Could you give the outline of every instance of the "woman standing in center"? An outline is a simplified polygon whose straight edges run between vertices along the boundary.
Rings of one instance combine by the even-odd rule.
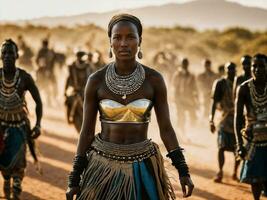
[[[170,121],[166,87],[162,76],[156,71],[137,62],[136,57],[142,58],[142,53],[140,48],[142,40],[142,26],[140,20],[134,16],[126,14],[113,16],[108,27],[108,35],[110,39],[110,58],[115,53],[115,61],[91,75],[86,85],[83,122],[76,155],[74,159],[73,169],[69,176],[68,190],[66,194],[68,200],[72,199],[76,193],[79,200],[119,200],[142,199],[159,200],[176,199],[173,190],[165,171],[161,154],[157,145],[147,138],[148,126],[152,107],[154,107],[160,131],[161,138],[169,153],[167,155],[178,170],[184,197],[191,196],[194,187],[190,177],[188,168]],[[101,133],[95,136],[95,125],[98,109],[100,113],[101,127]]]

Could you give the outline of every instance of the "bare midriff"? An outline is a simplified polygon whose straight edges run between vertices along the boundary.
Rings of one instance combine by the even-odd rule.
[[[141,142],[147,139],[148,123],[140,123],[136,124],[130,123],[114,123],[116,124],[102,122],[101,125],[101,138],[106,141],[118,144],[131,144]]]

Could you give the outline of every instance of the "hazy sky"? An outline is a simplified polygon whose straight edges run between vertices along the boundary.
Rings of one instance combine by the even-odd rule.
[[[28,19],[40,17],[45,16],[54,16],[71,15],[89,12],[103,12],[118,9],[132,8],[137,7],[141,7],[149,5],[159,5],[171,2],[181,3],[190,1],[192,0],[0,0],[0,20],[7,20]],[[244,5],[265,8],[267,9],[267,0],[228,0],[230,1],[237,2]]]

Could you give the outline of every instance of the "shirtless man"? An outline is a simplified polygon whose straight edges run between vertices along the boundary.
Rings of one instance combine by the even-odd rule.
[[[0,151],[0,169],[4,178],[4,191],[6,199],[10,199],[11,194],[13,195],[13,199],[16,200],[20,199],[20,195],[22,190],[21,186],[26,166],[26,144],[33,144],[33,139],[36,139],[40,134],[40,129],[42,114],[42,104],[39,92],[30,74],[23,70],[16,67],[16,61],[18,58],[18,49],[16,44],[10,39],[4,41],[1,48],[1,57],[4,68],[0,68],[0,135],[2,135],[4,146],[2,153]],[[36,122],[34,128],[31,130],[26,103],[24,98],[27,91],[29,91],[36,105]],[[13,179],[12,184],[12,192],[11,189],[11,179]]]

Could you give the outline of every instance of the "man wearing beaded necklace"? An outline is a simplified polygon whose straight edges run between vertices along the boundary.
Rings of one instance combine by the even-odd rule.
[[[0,69],[0,135],[2,135],[4,140],[4,148],[0,155],[0,169],[4,178],[4,191],[6,199],[10,199],[11,193],[11,188],[10,183],[13,178],[12,192],[14,200],[20,199],[20,195],[22,190],[21,185],[26,165],[26,145],[28,141],[32,153],[34,153],[34,144],[33,139],[37,138],[40,134],[40,126],[42,114],[42,104],[39,92],[30,74],[19,68],[17,68],[15,64],[18,57],[18,49],[16,44],[10,39],[4,41],[1,48],[1,57],[3,64],[3,68]],[[28,113],[24,97],[26,91],[29,91],[36,104],[36,126],[31,131],[28,116],[27,118]]]
[[[252,60],[252,78],[242,84],[238,89],[235,104],[235,132],[237,140],[237,151],[240,158],[244,159],[240,177],[240,181],[251,184],[252,192],[255,200],[259,200],[262,191],[267,184],[267,76],[267,65],[265,56],[261,54],[256,54]],[[246,110],[246,124],[243,128],[243,121],[244,107]],[[247,143],[244,145],[243,137]]]

